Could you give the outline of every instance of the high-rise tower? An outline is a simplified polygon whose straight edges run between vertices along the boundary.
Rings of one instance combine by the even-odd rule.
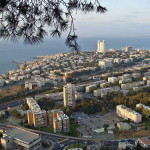
[[[103,53],[104,51],[105,53],[105,40],[101,41],[98,40],[97,45],[97,52]]]
[[[65,108],[67,106],[73,106],[75,103],[75,85],[71,84],[68,84],[64,86],[63,89],[64,104]]]

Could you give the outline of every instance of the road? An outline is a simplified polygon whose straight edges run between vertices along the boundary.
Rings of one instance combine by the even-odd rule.
[[[41,135],[42,136],[47,138],[45,139],[48,139],[53,142],[53,146],[52,150],[63,150],[65,146],[75,143],[81,143],[85,144],[86,142],[86,145],[91,145],[95,143],[95,141],[91,139],[80,138],[76,137],[65,136],[61,135],[48,133],[36,130],[26,128],[22,128],[28,131],[30,131]],[[0,124],[0,128],[7,128],[5,129],[17,127],[19,126],[13,125],[8,125]],[[60,142],[65,140],[66,138],[67,142],[65,144],[61,144]],[[58,139],[60,140],[57,140]]]
[[[24,84],[24,80],[19,81],[15,82],[14,82],[10,84],[6,85],[2,87],[0,87],[0,89],[4,89],[2,90],[9,88],[13,88],[13,86]]]
[[[22,105],[23,103],[24,105],[24,101],[23,100],[19,100],[17,101],[9,102],[5,104],[1,104],[0,107],[0,111],[3,110],[7,110],[9,106],[9,108],[11,108]]]
[[[81,143],[87,145],[93,145],[101,143],[104,147],[114,146],[114,150],[118,147],[118,143],[121,142],[126,142],[130,143],[134,145],[136,140],[137,139],[128,139],[120,140],[104,141],[96,140],[84,138],[80,138],[76,137],[65,136],[57,134],[48,133],[41,131],[25,128],[22,128],[24,129],[28,131],[29,131],[39,134],[43,137],[47,139],[48,140],[52,141],[53,145],[52,144],[51,150],[62,150],[68,145],[76,143]],[[19,126],[12,125],[8,125],[0,124],[0,128],[5,128],[7,129],[17,127]],[[66,143],[65,141],[66,139]]]

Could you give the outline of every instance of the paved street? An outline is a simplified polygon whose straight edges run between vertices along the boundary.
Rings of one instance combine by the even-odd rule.
[[[10,103],[0,105],[0,111],[3,110],[7,110],[9,108],[7,107],[11,108],[22,105],[23,103],[24,105],[24,101],[22,100],[17,100],[19,101],[8,102]]]
[[[118,145],[119,142],[126,142],[130,143],[134,145],[136,139],[130,139],[118,140],[114,140],[104,141],[102,142],[98,140],[92,140],[84,138],[79,138],[66,136],[54,134],[52,134],[40,131],[29,129],[25,128],[25,129],[30,131],[33,132],[40,134],[40,135],[49,140],[53,143],[51,149],[52,150],[63,150],[65,146],[75,143],[81,143],[87,145],[95,145],[100,143],[104,146],[107,147],[105,146],[110,146],[114,147],[114,150],[115,150],[115,149]],[[4,125],[0,124],[0,128],[3,128],[14,127],[16,126],[8,125]],[[63,144],[61,143],[62,141],[63,143]],[[65,141],[66,139],[66,143]]]

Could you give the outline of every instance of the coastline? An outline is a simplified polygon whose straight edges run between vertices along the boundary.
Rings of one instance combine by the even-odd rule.
[[[57,53],[66,52],[71,52],[65,46],[63,41],[58,39],[56,40],[52,40],[48,41],[48,40],[43,43],[44,44],[38,45],[30,46],[19,43],[18,44],[4,41],[3,42],[0,47],[0,54],[1,52],[0,59],[0,74],[4,74],[8,72],[10,70],[15,70],[17,69],[17,65],[11,62],[13,61],[20,62],[22,63],[26,61],[33,61],[35,56],[35,59],[40,59],[52,54],[53,55]],[[150,49],[149,41],[150,39],[149,37],[143,38],[117,38],[99,37],[95,37],[91,38],[81,38],[79,42],[79,43],[81,47],[81,51],[87,51],[91,50],[96,49],[96,42],[99,38],[99,40],[104,39],[107,41],[106,48],[108,49],[113,48],[118,50],[127,45],[131,46],[134,48]]]
[[[6,71],[1,73],[0,71],[0,76],[4,74],[6,74],[10,71],[19,69],[19,66],[32,63],[35,61],[42,59],[48,58],[49,56],[49,58],[59,56],[57,55],[62,55],[67,53],[58,53],[56,54],[51,55],[39,56],[35,56],[30,59],[31,60],[26,61],[18,62],[20,61],[13,60],[12,59],[11,64],[13,64],[13,68],[12,66],[10,70],[10,68]]]

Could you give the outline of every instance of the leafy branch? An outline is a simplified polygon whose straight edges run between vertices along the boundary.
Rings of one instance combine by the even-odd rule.
[[[100,4],[99,0],[93,0],[95,1],[89,0],[0,0],[0,38],[3,39],[9,39],[15,41],[16,41],[21,38],[23,38],[25,43],[30,44],[39,43],[43,41],[44,37],[50,34],[53,37],[60,37],[62,33],[63,32],[67,30],[69,27],[69,32],[65,44],[75,52],[79,52],[80,47],[79,46],[77,42],[77,36],[75,32],[74,19],[72,15],[73,11],[81,11],[86,13],[88,12],[92,12],[94,11],[98,13],[103,13],[107,11],[107,9]]]

